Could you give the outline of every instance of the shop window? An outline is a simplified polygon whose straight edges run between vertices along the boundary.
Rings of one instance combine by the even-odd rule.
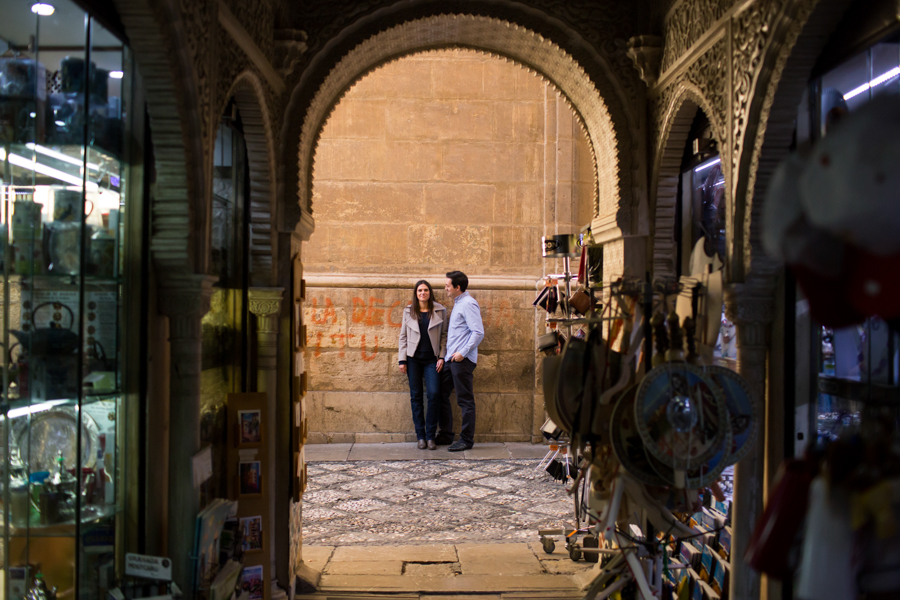
[[[5,598],[50,597],[52,588],[79,598],[106,598],[124,552],[125,523],[139,517],[126,514],[126,441],[121,435],[137,412],[126,410],[135,396],[137,374],[127,370],[140,352],[140,314],[131,305],[141,305],[141,247],[141,154],[132,155],[128,142],[144,127],[144,106],[132,104],[138,85],[130,52],[119,38],[73,2],[61,0],[48,4],[6,3],[0,24],[0,134],[0,248],[3,366],[0,432],[3,481],[0,526],[0,580]]]
[[[210,217],[211,229],[211,249],[210,272],[218,277],[211,300],[210,310],[202,319],[203,348],[201,382],[201,442],[212,446],[214,465],[213,476],[203,489],[205,503],[208,499],[226,496],[226,482],[223,474],[227,473],[225,450],[226,427],[225,400],[228,393],[247,391],[250,385],[248,366],[248,317],[246,309],[249,280],[248,260],[249,224],[249,179],[246,149],[239,112],[233,102],[227,109],[218,127],[214,153],[213,176],[213,197]]]

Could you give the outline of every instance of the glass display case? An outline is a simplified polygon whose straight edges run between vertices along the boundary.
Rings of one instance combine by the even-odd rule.
[[[873,317],[858,325],[836,329],[814,325],[811,329],[813,336],[810,344],[811,366],[814,370],[815,387],[811,391],[815,398],[813,414],[815,429],[820,437],[835,438],[843,428],[858,425],[867,407],[896,406],[900,401],[900,336],[883,320]],[[842,119],[858,110],[880,95],[900,96],[900,33],[893,33],[835,66],[811,82],[809,93],[813,99],[806,114],[799,114],[798,123],[808,119],[809,125],[806,134],[812,142],[823,138]]]
[[[5,6],[0,24],[0,39],[8,48],[0,58],[0,209],[2,240],[0,247],[3,364],[0,412],[0,466],[2,470],[0,564],[6,599],[104,598],[115,577],[123,505],[125,396],[123,384],[125,339],[123,291],[130,276],[123,259],[129,215],[129,162],[124,142],[128,138],[133,70],[129,52],[119,39],[73,2],[38,4],[15,2]],[[143,106],[136,113],[136,122],[143,126]]]

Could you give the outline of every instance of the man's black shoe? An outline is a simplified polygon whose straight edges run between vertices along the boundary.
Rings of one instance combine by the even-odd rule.
[[[472,448],[473,444],[466,443],[462,440],[458,440],[449,446],[448,451],[455,452],[467,450]]]
[[[448,445],[452,444],[454,439],[454,434],[448,434],[441,432],[436,436],[434,440],[435,444],[439,446]]]

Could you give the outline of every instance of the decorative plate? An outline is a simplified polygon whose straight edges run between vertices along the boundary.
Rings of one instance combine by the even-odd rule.
[[[54,471],[58,451],[62,450],[66,469],[76,468],[77,431],[78,415],[73,407],[58,407],[48,410],[31,414],[29,427],[29,418],[16,419],[14,426],[15,437],[22,459],[27,465],[30,471]],[[99,443],[99,432],[95,421],[82,410],[82,468],[92,468],[96,461],[96,453]]]
[[[611,419],[610,436],[614,453],[624,468],[637,479],[645,484],[666,487],[675,485],[675,474],[672,468],[664,464],[647,451],[637,429],[634,417],[634,403],[638,386],[635,385],[625,391],[616,405]],[[690,489],[699,489],[707,486],[719,476],[728,464],[722,459],[724,452],[719,452],[706,463],[686,474],[685,488]]]
[[[725,448],[731,448],[731,432],[727,409],[721,388],[705,375],[702,369],[686,363],[670,362],[653,369],[640,383],[635,406],[635,417],[638,430],[648,452],[668,467],[689,471],[702,467],[709,469],[708,461]]]
[[[735,464],[747,454],[753,445],[758,435],[760,419],[760,410],[746,381],[737,373],[724,367],[714,366],[705,368],[706,375],[715,383],[721,387],[726,405],[728,409],[733,440],[725,464]]]

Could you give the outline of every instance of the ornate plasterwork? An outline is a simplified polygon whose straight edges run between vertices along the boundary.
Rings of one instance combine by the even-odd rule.
[[[185,34],[184,42],[192,59],[193,71],[193,81],[197,88],[198,109],[201,116],[202,129],[201,134],[203,140],[210,140],[211,131],[215,129],[213,114],[214,95],[216,80],[215,57],[218,49],[217,38],[214,22],[216,7],[214,0],[179,0],[180,15],[184,26]],[[209,144],[204,144],[205,154],[211,157],[211,150],[207,150]]]
[[[697,41],[708,32],[712,25],[725,14],[735,0],[686,0],[678,3],[670,9],[664,25],[666,43],[664,49],[661,67],[662,73],[667,70]]]
[[[772,33],[761,68],[765,73],[760,79],[754,100],[759,115],[754,120],[752,106],[748,110],[751,122],[746,131],[740,159],[735,162],[747,183],[738,192],[746,199],[741,227],[743,271],[746,279],[774,279],[780,268],[779,262],[765,255],[761,247],[759,230],[763,195],[776,165],[788,155],[790,142],[795,125],[795,108],[800,102],[816,59],[827,36],[850,4],[849,0],[798,0],[791,3],[775,16],[771,27]],[[773,109],[777,104],[778,110],[773,113]]]
[[[744,145],[744,136],[748,123],[748,113],[754,87],[759,75],[764,49],[770,35],[773,20],[780,4],[774,0],[757,0],[751,6],[734,17],[732,28],[732,69],[733,77],[731,106],[733,123],[732,142],[732,163],[735,167],[741,156]]]
[[[699,107],[706,114],[719,147],[726,151],[726,122],[728,106],[727,88],[724,84],[728,76],[727,45],[724,37],[712,46],[683,72],[677,80],[669,85],[651,100],[651,113],[655,118],[651,135],[654,151],[654,159],[651,172],[651,205],[653,224],[652,267],[656,276],[671,277],[676,273],[675,221],[678,177],[688,131]],[[732,176],[726,160],[722,165],[726,181],[726,204],[731,204],[728,182]],[[678,135],[671,135],[672,130],[678,130]]]
[[[225,3],[249,34],[253,40],[269,61],[273,61],[273,38],[272,33],[274,25],[274,14],[271,0],[255,0],[251,1],[241,0],[226,0]]]
[[[631,173],[621,163],[629,165],[633,149],[623,132],[618,131],[603,98],[581,66],[555,44],[532,32],[510,23],[484,17],[452,15],[442,15],[422,19],[389,29],[368,39],[345,55],[318,89],[305,115],[301,132],[298,165],[300,176],[298,181],[300,206],[310,212],[310,190],[315,146],[322,127],[333,108],[352,83],[372,69],[383,63],[426,48],[455,46],[470,48],[514,59],[537,72],[557,86],[583,121],[592,145],[599,173],[597,190],[599,207],[609,202],[618,211],[620,228],[627,232],[631,224],[632,205]],[[620,129],[628,127],[625,123],[618,122]]]

